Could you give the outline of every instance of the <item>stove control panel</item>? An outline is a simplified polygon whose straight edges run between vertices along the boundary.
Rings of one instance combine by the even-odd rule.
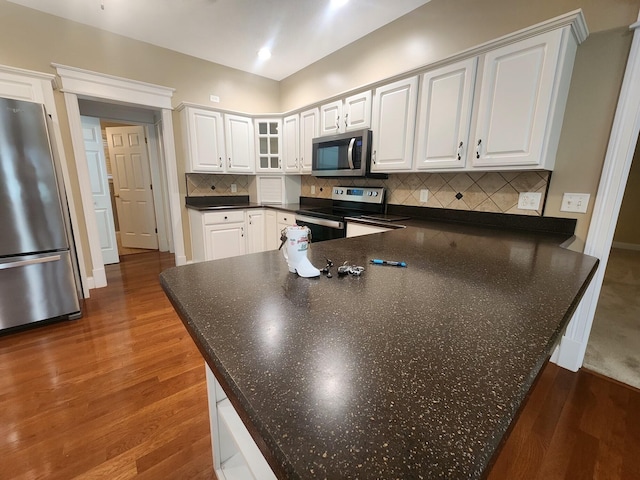
[[[383,204],[384,202],[385,191],[384,187],[356,187],[352,186],[346,187],[339,186],[333,187],[332,194],[332,199],[337,200],[359,202],[378,204]]]

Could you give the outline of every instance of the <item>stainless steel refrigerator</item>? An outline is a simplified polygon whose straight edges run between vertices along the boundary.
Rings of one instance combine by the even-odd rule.
[[[0,331],[54,319],[78,318],[80,314],[78,287],[74,273],[74,257],[70,248],[70,236],[66,198],[59,190],[47,127],[47,119],[43,104],[0,98]]]

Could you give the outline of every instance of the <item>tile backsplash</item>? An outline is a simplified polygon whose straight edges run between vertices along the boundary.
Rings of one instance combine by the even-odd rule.
[[[406,173],[390,174],[388,179],[374,179],[322,178],[304,174],[301,180],[301,196],[331,199],[331,191],[333,186],[378,186],[387,188],[387,203],[391,204],[492,212],[541,216],[551,172],[543,171],[513,172],[470,172],[448,173]],[[246,175],[204,174],[186,174],[187,196],[236,195],[249,195],[249,186],[252,176]],[[522,210],[517,207],[520,192],[540,192],[542,196],[539,210]],[[424,188],[429,190],[428,201],[424,203],[420,201],[420,193]],[[231,192],[231,184],[236,184],[237,192]],[[315,193],[310,193],[313,185]]]
[[[470,172],[448,173],[408,173],[390,174],[388,179],[326,179],[310,176],[302,176],[301,195],[320,198],[330,198],[332,187],[340,185],[345,186],[378,186],[387,188],[387,203],[391,204],[490,212],[540,216],[543,210],[550,173],[546,171],[535,171],[517,172]],[[522,210],[517,208],[520,192],[540,192],[542,197],[539,210]],[[426,203],[420,201],[420,194],[422,189],[429,189],[428,199]],[[313,185],[316,193],[310,193]]]
[[[246,175],[207,174],[206,174],[188,173],[185,175],[187,196],[245,195],[249,195],[249,190],[250,176]],[[230,186],[235,183],[237,191],[233,192]]]

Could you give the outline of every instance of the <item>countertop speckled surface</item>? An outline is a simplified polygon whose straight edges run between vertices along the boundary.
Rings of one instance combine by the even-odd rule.
[[[372,235],[312,244],[309,254],[313,264],[322,269],[328,256],[337,266],[345,261],[366,267],[361,277],[334,277],[306,279],[289,272],[281,252],[274,251],[172,268],[161,274],[161,283],[193,338],[278,476],[290,478],[480,478],[546,360],[597,266],[597,259],[558,247],[549,237],[470,227],[435,224],[424,228],[410,227]],[[408,268],[368,265],[372,257],[407,262]]]

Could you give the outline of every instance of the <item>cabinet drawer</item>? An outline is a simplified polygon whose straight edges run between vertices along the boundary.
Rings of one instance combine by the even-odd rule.
[[[203,221],[205,225],[218,224],[233,223],[244,222],[244,210],[230,210],[229,211],[217,212],[211,212],[203,214]]]
[[[295,223],[295,213],[291,212],[277,212],[277,223],[280,224],[294,225]]]

